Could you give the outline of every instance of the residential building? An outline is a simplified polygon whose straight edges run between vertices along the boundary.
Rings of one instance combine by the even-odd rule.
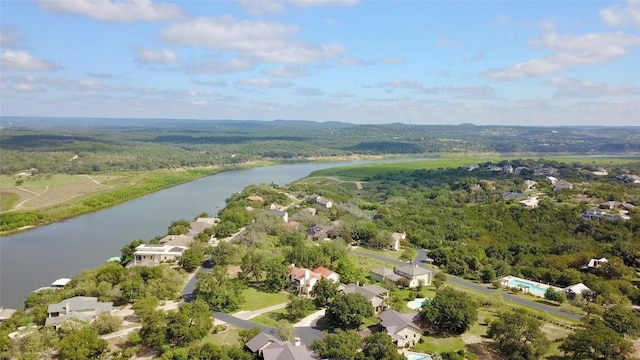
[[[528,194],[517,192],[506,192],[502,194],[503,199],[505,200],[520,199],[524,199],[528,198]]]
[[[575,298],[575,296],[591,292],[591,289],[590,289],[582,283],[578,283],[578,284],[571,285],[565,288],[564,289],[567,299],[571,299]]]
[[[255,201],[262,202],[264,201],[262,197],[257,195],[251,195],[246,198],[246,200],[251,201]]]
[[[573,189],[573,184],[565,180],[559,180],[555,182],[554,187],[554,191],[561,191],[567,189]]]
[[[591,210],[586,210],[581,213],[581,218],[585,220],[594,220],[617,221],[621,221],[628,220],[629,216],[625,215],[615,214],[611,214],[601,210],[597,209],[589,209]]]
[[[420,285],[427,286],[431,284],[432,278],[432,274],[430,270],[420,267],[416,264],[412,265],[408,265],[392,270],[385,267],[371,270],[370,276],[373,280],[389,284],[390,285],[396,285],[399,280],[403,278],[407,280],[410,288],[414,288]]]
[[[17,310],[8,308],[0,307],[0,322],[1,322],[8,319],[12,317],[13,315]]]
[[[47,311],[47,318],[45,322],[45,326],[54,326],[56,329],[63,322],[69,319],[76,319],[83,322],[90,322],[101,313],[110,313],[113,309],[113,302],[98,302],[96,297],[88,297],[78,296],[76,297],[66,299],[56,304],[49,304]]]
[[[134,255],[134,261],[133,265],[139,265],[154,266],[159,264],[162,262],[174,261],[180,258],[187,247],[185,246],[174,246],[166,244],[144,244],[137,246]]]
[[[603,264],[608,262],[608,261],[605,257],[599,259],[591,258],[587,265],[583,266],[583,269],[596,269],[601,267],[602,265]]]
[[[164,245],[173,246],[181,246],[186,247],[190,246],[193,242],[194,240],[192,236],[180,234],[181,235],[168,235],[159,240],[159,243]],[[205,224],[203,223],[198,223],[201,224]]]
[[[261,332],[245,344],[246,348],[250,350],[257,359],[268,360],[313,360],[314,358],[312,353],[303,345],[295,345],[287,341],[283,341],[272,335],[267,333]]]
[[[389,290],[381,287],[377,285],[373,284],[362,286],[358,284],[350,284],[341,289],[344,294],[357,293],[362,295],[369,300],[376,313],[386,310],[388,307],[387,301],[389,296]]]
[[[526,207],[531,209],[535,208],[539,205],[539,201],[537,196],[536,196],[520,201],[519,203],[521,206]]]
[[[320,279],[325,278],[332,280],[334,282],[339,282],[339,274],[336,273],[324,267],[320,266],[317,267],[312,270],[295,266],[295,264],[292,264],[288,267],[290,268],[289,279],[292,284],[297,290],[299,294],[305,295],[309,295],[315,285]]]
[[[419,342],[423,333],[422,329],[417,322],[417,317],[420,316],[416,313],[409,313],[403,314],[391,309],[384,311],[380,316],[381,321],[380,323],[381,329],[387,333],[393,340],[397,347],[413,346]]]
[[[551,167],[546,167],[542,165],[538,165],[534,170],[534,175],[537,176],[550,176],[556,174],[558,171],[558,169]]]
[[[527,189],[531,189],[535,187],[537,183],[536,181],[530,180],[524,180],[523,184],[524,184]]]
[[[288,222],[288,212],[284,210],[270,209],[267,212],[268,214],[281,218],[285,223]]]
[[[316,199],[316,203],[326,208],[332,208],[333,204],[333,202],[332,201],[320,196],[319,195]]]
[[[613,201],[608,201],[600,204],[599,203],[599,208],[602,209],[609,209],[607,210],[619,209],[628,211],[633,209],[636,207],[633,205],[625,202]]]
[[[591,173],[595,176],[607,176],[608,174],[607,170],[601,167]]]
[[[616,179],[624,183],[627,183],[640,184],[640,176],[636,175],[626,174],[621,174],[616,177]]]
[[[325,225],[313,224],[308,231],[308,235],[314,240],[330,239],[336,237],[336,231],[334,227]]]

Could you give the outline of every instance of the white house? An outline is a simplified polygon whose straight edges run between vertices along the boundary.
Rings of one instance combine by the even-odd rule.
[[[337,283],[339,282],[339,274],[336,273],[324,267],[319,266],[311,270],[305,268],[297,267],[293,264],[288,267],[290,268],[289,279],[300,294],[309,295],[315,285],[320,279],[325,278]]]
[[[381,282],[387,283],[394,286],[399,280],[404,278],[408,281],[410,289],[422,285],[427,286],[431,284],[432,278],[432,274],[430,270],[420,267],[416,264],[412,265],[408,265],[392,270],[385,267],[371,270],[370,275],[371,279]]]
[[[392,249],[396,251],[398,251],[400,249],[401,241],[406,239],[406,233],[405,233],[396,232],[392,233],[392,241],[393,239],[392,245]]]
[[[164,244],[143,244],[136,247],[134,254],[134,265],[140,264],[143,265],[149,265],[154,266],[162,262],[178,260],[187,248],[186,246],[175,246]]]
[[[276,216],[280,218],[286,223],[288,222],[288,212],[283,210],[269,209],[267,212],[268,214]]]

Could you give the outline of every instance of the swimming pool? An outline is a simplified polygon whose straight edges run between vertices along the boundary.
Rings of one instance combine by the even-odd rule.
[[[511,287],[528,287],[529,292],[537,296],[543,297],[546,292],[548,287],[542,287],[537,285],[537,284],[519,279],[518,279],[513,278],[508,281],[508,286]]]
[[[408,360],[432,360],[432,358],[430,355],[426,354],[409,354],[407,357]]]
[[[430,299],[424,298],[416,298],[416,299],[407,303],[407,307],[414,310],[419,309],[420,309],[425,301]]]

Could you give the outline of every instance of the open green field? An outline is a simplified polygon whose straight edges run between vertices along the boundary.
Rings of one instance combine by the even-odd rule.
[[[245,344],[240,344],[239,339],[239,333],[241,329],[227,324],[228,330],[216,333],[212,333],[208,335],[200,341],[200,344],[205,344],[203,343],[209,342],[213,343],[217,345],[243,346]]]
[[[639,156],[621,157],[563,156],[511,156],[505,157],[497,155],[491,156],[475,157],[471,155],[462,157],[444,155],[443,157],[432,159],[416,161],[379,163],[355,165],[325,169],[312,172],[306,179],[310,178],[329,177],[338,177],[341,179],[331,179],[335,181],[347,180],[356,181],[382,174],[404,171],[409,172],[422,169],[455,168],[479,163],[528,158],[540,158],[568,163],[577,162],[595,165],[624,164],[639,161]]]
[[[279,320],[286,320],[285,318],[286,314],[284,309],[282,309],[262,314],[250,319],[250,321],[263,325],[271,327],[275,327]]]
[[[362,247],[357,248],[352,251],[355,253],[371,254],[388,258],[395,260],[399,260],[399,259],[402,254],[403,250],[398,251],[390,250],[379,250],[366,248]]]
[[[241,310],[249,311],[253,311],[276,305],[289,302],[288,297],[289,295],[283,292],[273,293],[269,293],[261,291],[251,287],[244,289],[242,293],[245,300],[241,307]]]

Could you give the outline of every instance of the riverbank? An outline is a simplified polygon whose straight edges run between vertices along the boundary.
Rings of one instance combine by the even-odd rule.
[[[111,174],[81,175],[44,175],[36,177],[11,177],[5,176],[0,178],[0,192],[4,198],[15,194],[14,206],[0,213],[0,238],[45,226],[53,223],[70,220],[75,217],[115,206],[152,193],[223,172],[284,164],[307,163],[326,163],[365,160],[379,160],[404,157],[395,155],[379,156],[353,155],[351,156],[316,157],[287,160],[260,159],[232,165],[174,169],[140,172],[123,172]]]

